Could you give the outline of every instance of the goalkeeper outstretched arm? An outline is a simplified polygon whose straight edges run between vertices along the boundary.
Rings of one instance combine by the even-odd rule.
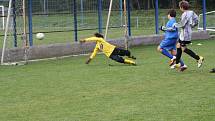
[[[86,62],[86,64],[89,64],[94,57],[95,57],[99,50],[99,48],[97,44],[96,47],[95,47],[93,52]],[[100,38],[94,37],[89,37],[91,38],[87,38],[79,41],[82,43],[87,42],[94,42],[101,41]]]
[[[99,50],[99,48],[95,47],[93,52],[89,58],[86,62],[86,64],[89,64],[94,57],[95,57]]]
[[[88,37],[90,38],[86,38],[82,40],[79,41],[81,42],[101,42],[102,40],[102,38],[94,37]]]

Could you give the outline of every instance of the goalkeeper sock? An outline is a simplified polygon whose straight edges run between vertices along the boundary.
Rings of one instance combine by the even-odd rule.
[[[180,60],[182,53],[182,49],[181,48],[177,48],[176,60],[176,64],[177,64],[181,61]]]
[[[130,64],[135,65],[136,63],[134,61],[126,59],[124,59],[124,63],[126,64]]]
[[[167,57],[171,59],[174,57],[165,49],[162,49],[161,53]]]
[[[187,48],[184,50],[184,52],[193,58],[197,60],[199,60],[201,58],[197,55],[191,50]]]

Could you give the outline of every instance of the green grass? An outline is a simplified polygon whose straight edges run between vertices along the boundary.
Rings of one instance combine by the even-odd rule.
[[[212,41],[195,41],[191,47],[195,51],[199,53],[205,57],[205,62],[203,67],[198,69],[195,61],[186,55],[182,56],[189,69],[182,73],[175,70],[170,70],[167,63],[168,59],[156,52],[156,46],[146,46],[136,47],[131,49],[132,53],[138,58],[137,61],[138,66],[129,66],[116,63],[112,61],[108,61],[104,55],[97,55],[90,65],[85,65],[86,56],[74,57],[64,59],[36,62],[31,63],[25,66],[0,66],[0,119],[3,121],[215,121],[215,75],[209,73],[209,70],[214,67],[214,48],[215,40]],[[204,45],[196,46],[200,42]],[[113,65],[108,67],[108,62]]]

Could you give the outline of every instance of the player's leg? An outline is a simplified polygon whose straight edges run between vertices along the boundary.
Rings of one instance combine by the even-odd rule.
[[[197,60],[198,64],[199,69],[201,67],[204,60],[204,58],[203,57],[198,55],[190,49],[186,48],[183,48],[183,51],[187,54],[193,58]]]
[[[161,53],[169,58],[170,58],[169,66],[172,66],[175,62],[175,58],[177,57],[173,56],[176,54],[169,53],[169,51],[176,50],[176,46],[175,43],[176,45],[176,40],[174,39],[170,40],[163,40],[160,44],[157,49],[159,49],[157,50],[161,52]]]
[[[171,59],[173,58],[172,54],[169,53],[168,50],[172,49],[172,45],[173,45],[175,40],[162,40],[160,44],[157,49],[157,50],[163,54],[165,56]]]
[[[127,64],[136,65],[136,63],[134,61],[126,59],[123,58],[118,55],[111,55],[110,57],[111,59],[116,61],[117,62]]]
[[[215,68],[214,68],[209,72],[211,73],[215,73]]]
[[[157,49],[157,50],[163,54],[165,56],[171,59],[174,57],[168,52],[169,51],[165,49],[160,47],[159,45]]]
[[[172,51],[171,49],[171,54],[174,56],[176,56],[177,52],[174,48]],[[182,59],[180,59],[180,65],[183,66],[185,65]]]
[[[182,54],[182,46],[186,46],[183,42],[179,40],[179,42],[177,44],[177,49],[176,60],[176,64],[179,64]]]
[[[173,55],[173,58],[170,60],[169,65],[170,66],[174,65],[176,60],[176,53],[177,55],[176,46],[174,49],[170,50],[172,55]]]
[[[183,51],[187,54],[193,58],[197,60],[201,59],[200,58],[196,53],[186,47],[187,48],[183,48]]]
[[[183,71],[187,69],[187,65],[185,65],[182,59],[180,59],[180,71]],[[171,53],[173,56],[176,56],[177,52],[175,49],[171,50]],[[176,68],[174,66],[171,66],[171,68]],[[174,60],[173,61],[174,61]],[[174,63],[174,62],[173,62]],[[173,64],[172,65],[173,65]]]
[[[177,44],[177,51],[176,55],[175,64],[172,65],[171,68],[180,68],[180,64],[179,64],[182,54],[181,42],[179,39],[179,42]]]
[[[188,49],[186,45],[192,43],[189,41],[181,41],[179,40],[180,45],[177,49],[176,62],[175,68],[176,67],[181,67],[177,65],[179,64],[178,63],[180,62],[181,55],[183,50],[186,54],[187,54],[191,56],[192,57],[197,60],[199,69],[201,67],[204,60],[205,59],[201,56],[196,55],[192,50]]]

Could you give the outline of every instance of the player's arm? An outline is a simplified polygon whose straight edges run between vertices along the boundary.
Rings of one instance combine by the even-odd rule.
[[[86,64],[89,64],[94,57],[95,57],[99,50],[99,48],[97,46],[95,47],[93,52],[89,58],[86,62]]]
[[[177,26],[176,28],[174,25],[171,27],[167,27],[163,26],[162,25],[160,29],[163,31],[168,31],[173,32],[177,30]]]
[[[166,26],[161,26],[161,30],[164,31],[172,32],[177,31],[176,23],[177,25],[177,23],[170,21],[169,21]]]
[[[100,41],[98,42],[102,41],[102,38],[94,37],[88,37],[90,38],[86,38],[82,40],[79,41],[82,42],[95,42]]]
[[[194,12],[193,11],[192,20],[191,27],[193,28],[197,26],[199,23],[199,19],[198,15]]]

